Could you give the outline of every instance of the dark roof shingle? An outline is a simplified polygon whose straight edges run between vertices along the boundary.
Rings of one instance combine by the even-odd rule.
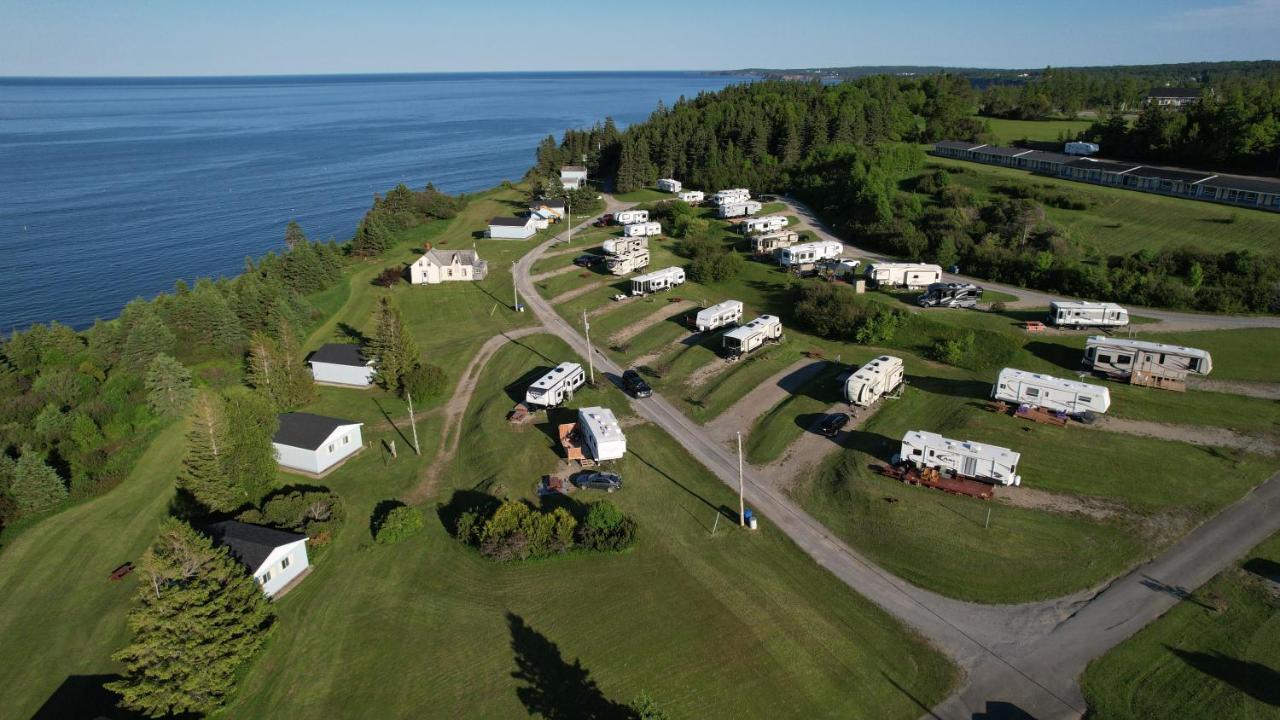
[[[308,362],[315,362],[356,367],[365,367],[371,362],[364,357],[360,346],[352,344],[341,344],[333,343],[323,345],[309,356]]]
[[[253,572],[257,571],[276,548],[306,539],[306,536],[277,529],[230,520],[212,524],[205,529],[216,544],[227,547],[231,555]]]
[[[526,217],[522,218],[512,217],[495,217],[488,222],[492,226],[502,226],[523,227],[530,222],[530,218]]]
[[[315,450],[340,426],[360,424],[352,421],[301,412],[279,414],[279,427],[273,438],[273,442],[293,447]]]

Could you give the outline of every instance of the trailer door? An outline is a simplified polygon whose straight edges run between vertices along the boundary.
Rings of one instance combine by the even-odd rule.
[[[963,460],[961,474],[971,477],[975,477],[977,473],[977,459],[973,457],[964,457]]]

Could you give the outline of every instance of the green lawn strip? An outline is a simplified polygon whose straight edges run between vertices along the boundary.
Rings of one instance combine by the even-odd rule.
[[[374,546],[362,528],[347,526],[323,566],[280,605],[283,626],[245,682],[229,717],[370,717],[436,716],[513,717],[529,713],[516,692],[526,684],[513,676],[520,662],[532,662],[549,684],[568,675],[567,664],[578,662],[607,699],[624,702],[644,690],[676,717],[715,717],[748,714],[761,707],[782,708],[782,716],[916,717],[920,710],[911,697],[930,706],[944,697],[956,676],[947,661],[808,559],[775,530],[747,533],[721,521],[715,537],[709,535],[718,507],[733,504],[734,494],[652,426],[627,427],[629,456],[615,466],[627,483],[622,492],[607,496],[642,524],[638,547],[617,555],[572,554],[548,560],[504,565],[490,562],[450,538],[430,507],[427,532],[395,547]],[[551,336],[531,336],[498,351],[486,368],[464,421],[467,435],[485,442],[464,443],[441,488],[441,500],[457,492],[498,490],[530,498],[534,483],[557,462],[547,428],[537,424],[511,429],[502,418],[521,382],[569,349]],[[623,411],[626,400],[609,388],[580,392],[573,405],[602,402]],[[576,711],[558,683],[541,688],[568,718]],[[512,622],[532,628],[513,642]],[[300,658],[337,658],[343,662],[301,662]],[[604,495],[583,493],[573,498],[594,501]]]
[[[1235,380],[1280,383],[1280,364],[1273,361],[1271,349],[1280,347],[1280,329],[1241,329],[1236,330],[1194,331],[1175,333],[1141,333],[1136,339],[1195,347],[1209,351],[1213,360],[1213,368],[1207,378],[1211,380]],[[1092,333],[1025,335],[1024,351],[1015,357],[1016,367],[1066,376],[1080,370],[1080,362],[1087,337]]]
[[[666,200],[671,200],[676,198],[675,194],[664,192],[655,189],[645,188],[627,193],[614,194],[615,200],[625,203],[642,203]]]
[[[1009,303],[1019,299],[1014,295],[997,291],[984,289],[982,299],[982,303],[994,303],[998,302]]]
[[[1280,622],[1275,583],[1280,574],[1280,534],[1262,543],[1241,563],[1226,570],[1146,628],[1088,666],[1081,683],[1093,717],[1210,717],[1225,720],[1280,718],[1280,705],[1276,697],[1280,659]]]
[[[1021,140],[1028,140],[1034,142],[1057,144],[1063,134],[1073,136],[1089,128],[1093,121],[1080,119],[1021,120],[985,117],[975,118],[987,123],[996,138],[996,144],[1007,146]],[[1061,146],[1052,149],[1061,153]]]
[[[780,458],[787,448],[809,428],[817,414],[825,412],[827,408],[843,399],[843,387],[836,381],[839,376],[849,371],[846,363],[830,363],[817,376],[805,383],[792,394],[757,419],[747,437],[746,448],[746,459],[753,464],[767,464]]]

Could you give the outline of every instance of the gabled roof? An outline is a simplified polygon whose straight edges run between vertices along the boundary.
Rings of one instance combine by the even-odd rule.
[[[561,166],[561,174],[568,172],[586,173],[589,170],[583,166],[578,166],[571,165],[567,166]]]
[[[1143,166],[1136,163],[1131,163],[1103,160],[1087,159],[1084,158],[1066,163],[1069,167],[1113,173],[1127,173]]]
[[[1219,175],[1205,181],[1204,184],[1223,188],[1273,194],[1280,194],[1280,179],[1276,179],[1230,175]]]
[[[287,545],[306,539],[305,535],[288,532],[267,527],[231,520],[212,524],[205,529],[216,544],[227,547],[231,555],[253,572],[257,571],[275,549]]]
[[[456,250],[441,250],[433,248],[424,253],[423,258],[438,266],[448,266],[457,263],[463,265],[476,266],[483,262],[478,256],[478,252],[472,249]]]
[[[524,227],[532,222],[532,218],[526,217],[507,217],[495,217],[489,221],[489,225],[494,226]]]
[[[562,199],[539,199],[541,200],[536,200],[530,203],[530,207],[541,207],[543,206],[551,208],[565,208],[567,203]]]
[[[339,427],[362,424],[352,421],[301,412],[279,414],[279,427],[273,438],[273,442],[292,447],[315,450]]]
[[[356,367],[365,367],[371,362],[364,357],[360,346],[353,344],[324,344],[309,356],[308,362],[317,363],[315,362],[337,365]]]

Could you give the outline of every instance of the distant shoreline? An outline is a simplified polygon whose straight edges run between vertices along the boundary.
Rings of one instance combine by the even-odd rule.
[[[77,76],[59,75],[40,76],[18,75],[0,75],[0,83],[22,84],[103,82],[116,83],[171,81],[195,82],[292,81],[327,81],[410,80],[464,78],[521,77],[589,77],[635,75],[652,76],[713,76],[738,75],[741,71],[707,70],[621,70],[549,71],[451,71],[429,72],[349,73],[190,75],[81,75]]]

